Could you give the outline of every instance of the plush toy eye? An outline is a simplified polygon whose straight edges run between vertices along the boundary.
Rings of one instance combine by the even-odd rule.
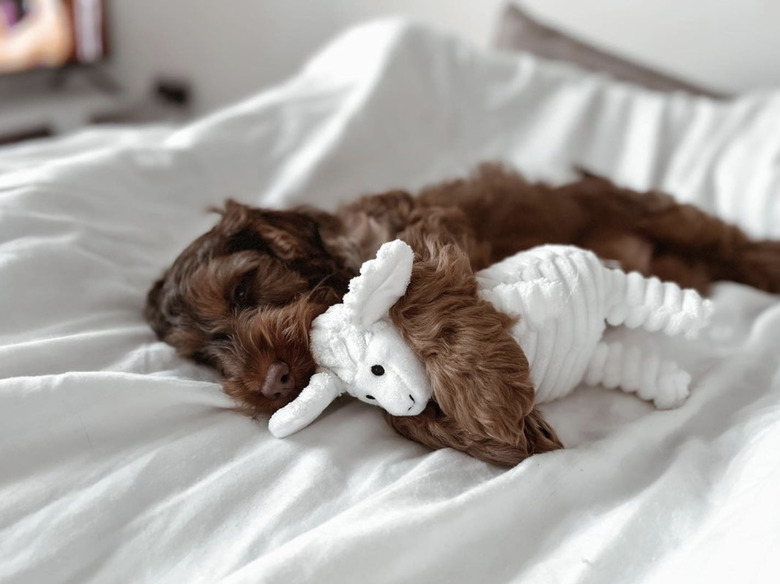
[[[365,397],[370,400],[375,400],[374,396],[373,396],[369,394],[368,393]]]
[[[382,376],[385,372],[384,368],[380,365],[373,365],[371,368],[371,372],[376,376]]]

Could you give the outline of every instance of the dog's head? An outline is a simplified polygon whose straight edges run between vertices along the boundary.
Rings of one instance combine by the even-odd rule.
[[[307,383],[315,368],[309,349],[309,327],[313,318],[341,299],[352,275],[340,260],[326,248],[319,231],[325,216],[320,212],[302,210],[278,211],[259,209],[228,201],[217,225],[186,248],[148,293],[145,315],[158,337],[175,347],[181,355],[215,367],[225,376],[225,389],[253,412],[270,413],[292,400]]]

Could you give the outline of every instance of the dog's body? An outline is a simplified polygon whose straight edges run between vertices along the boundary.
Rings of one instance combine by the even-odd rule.
[[[273,212],[228,202],[220,223],[188,247],[150,291],[145,314],[160,338],[176,347],[181,354],[216,367],[224,375],[224,389],[252,414],[270,414],[290,402],[307,383],[315,368],[308,345],[310,321],[345,294],[347,282],[384,242],[400,237],[414,248],[416,257],[410,289],[392,310],[391,317],[426,368],[436,398],[420,416],[387,419],[399,433],[434,448],[452,447],[491,462],[512,466],[530,454],[561,447],[558,438],[535,409],[526,358],[506,330],[513,322],[477,297],[474,272],[517,251],[546,243],[574,244],[621,263],[622,267],[703,290],[714,280],[729,279],[773,292],[780,292],[780,242],[749,240],[740,230],[661,193],[634,193],[590,175],[563,188],[527,183],[519,175],[488,164],[470,178],[427,188],[416,197],[400,191],[364,197],[332,214],[309,208]]]

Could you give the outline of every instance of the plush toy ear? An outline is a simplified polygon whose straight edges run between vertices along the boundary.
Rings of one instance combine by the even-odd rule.
[[[410,281],[414,256],[412,249],[401,240],[395,240],[382,245],[377,253],[377,257],[364,263],[361,268],[360,275],[350,281],[348,293],[344,296],[343,304],[350,309],[354,319],[359,326],[368,327],[386,315],[389,310],[406,291]]]

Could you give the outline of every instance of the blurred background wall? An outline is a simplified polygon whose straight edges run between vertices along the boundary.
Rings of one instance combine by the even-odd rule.
[[[453,32],[481,46],[487,46],[504,0],[223,0],[218,2],[201,0],[121,0],[113,3],[115,53],[114,76],[132,93],[146,92],[154,76],[167,76],[190,80],[195,88],[195,108],[197,112],[208,111],[245,96],[288,77],[318,48],[351,24],[386,15],[403,15]]]
[[[123,0],[114,2],[115,76],[133,93],[147,90],[153,76],[166,75],[190,79],[196,89],[196,112],[208,111],[288,77],[302,64],[306,57],[344,28],[364,20],[389,15],[402,15],[451,31],[482,47],[489,45],[505,0],[226,0],[219,2],[200,0]],[[717,90],[733,92],[780,84],[780,41],[777,28],[780,21],[780,0],[523,0],[518,2],[545,22],[602,47]]]

